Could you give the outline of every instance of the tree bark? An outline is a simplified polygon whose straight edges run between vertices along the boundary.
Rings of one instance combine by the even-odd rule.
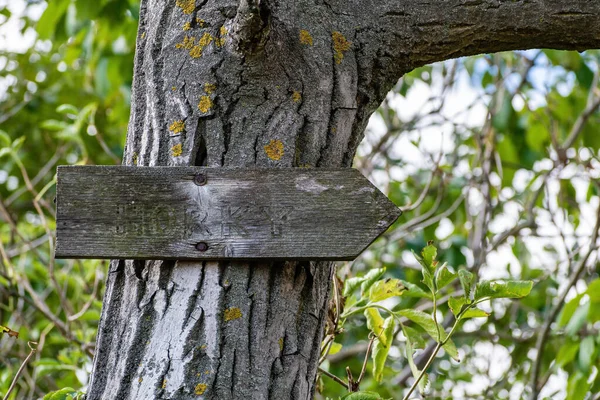
[[[484,52],[545,47],[583,50],[600,44],[600,2],[580,0],[385,0],[377,1],[239,0],[142,0],[135,64],[131,114],[124,161],[128,165],[180,165],[254,167],[350,167],[368,119],[400,76],[416,67],[436,61]],[[110,267],[88,399],[311,399],[314,393],[317,366],[330,289],[332,263],[298,262],[265,263],[113,261]]]

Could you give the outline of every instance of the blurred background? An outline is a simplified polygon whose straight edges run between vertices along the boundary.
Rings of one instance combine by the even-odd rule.
[[[375,269],[385,268],[385,275],[422,288],[420,270],[410,250],[418,252],[432,239],[438,247],[440,259],[456,269],[465,267],[483,279],[527,279],[535,282],[532,294],[520,301],[501,300],[485,305],[491,316],[467,321],[453,337],[460,354],[460,364],[441,352],[430,370],[429,398],[482,399],[528,399],[533,384],[541,390],[540,399],[600,399],[600,281],[598,277],[598,241],[594,241],[600,206],[600,90],[598,85],[600,53],[535,50],[463,58],[420,68],[403,77],[372,118],[354,165],[405,211],[396,224],[356,261],[339,264],[337,285]],[[35,400],[54,390],[69,387],[85,391],[91,364],[108,263],[94,260],[53,260],[55,170],[61,164],[120,164],[127,126],[139,3],[133,0],[53,0],[0,0],[0,393],[5,393],[30,349],[28,342],[36,342],[36,351],[9,398]],[[370,337],[363,315],[347,319],[343,332],[329,332],[320,368],[345,378],[347,365],[359,375]],[[406,340],[398,333],[389,352],[380,383],[370,374],[371,358],[360,389],[377,391],[384,398],[401,398],[413,379],[406,359]],[[411,295],[387,300],[388,309],[431,309],[428,296]],[[320,376],[318,398],[337,398],[347,391],[326,376]],[[342,302],[362,296],[358,288],[339,295]],[[461,288],[451,284],[445,291],[446,299]],[[428,353],[428,344],[414,356]],[[439,313],[448,311],[442,300]]]

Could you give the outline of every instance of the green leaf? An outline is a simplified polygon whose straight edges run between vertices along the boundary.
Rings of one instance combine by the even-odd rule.
[[[581,343],[577,340],[569,339],[560,347],[560,349],[555,359],[556,363],[558,367],[562,368],[569,363],[573,361],[578,351]]]
[[[475,291],[475,300],[501,298],[521,298],[527,296],[530,292],[533,286],[533,281],[482,281],[477,283]]]
[[[471,299],[471,293],[472,287],[474,280],[474,275],[470,272],[465,269],[460,269],[458,272],[459,279],[464,292],[464,294],[467,299]]]
[[[490,314],[480,309],[476,308],[469,308],[461,317],[461,321],[462,319],[475,318],[484,318],[489,317]]]
[[[380,280],[374,283],[371,287],[368,296],[371,302],[376,302],[384,300],[392,297],[401,296],[406,290],[406,289],[399,279],[393,279],[389,278],[384,280]]]
[[[438,338],[438,330],[432,317],[428,314],[418,310],[407,309],[398,311],[398,314],[404,316],[424,329],[432,338],[438,342],[443,341],[447,338],[447,334],[442,326],[438,322],[438,326],[441,338]],[[454,343],[450,339],[443,347],[450,356],[457,361],[459,361],[458,351]]]
[[[370,271],[365,275],[363,280],[361,284],[361,295],[365,295],[373,284],[383,276],[386,271],[386,268],[378,268],[380,269],[375,269]]]
[[[431,243],[423,249],[421,255],[422,253],[423,260],[425,264],[432,273],[435,272],[435,264],[434,266],[435,259],[437,255],[437,248]]]
[[[577,370],[575,373],[570,375],[568,382],[567,389],[567,400],[584,400],[586,396],[590,386],[587,382],[588,377],[581,372]]]
[[[579,306],[580,301],[583,296],[583,293],[578,295],[574,298],[569,301],[562,309],[560,315],[558,319],[558,326],[561,327],[566,326]]]
[[[445,263],[438,271],[436,275],[436,287],[438,291],[444,287],[449,284],[457,278],[457,274],[448,267]]]
[[[364,287],[368,288],[378,279],[385,273],[386,269],[384,268],[370,270],[366,275],[360,277],[356,277],[350,278],[345,281],[344,286],[343,295],[346,297],[350,296],[357,288],[365,283]],[[363,294],[366,289],[362,289]]]
[[[600,303],[600,279],[596,279],[591,282],[590,283],[586,292],[590,298],[590,301],[594,303]],[[592,186],[594,185],[589,185]]]
[[[435,322],[432,317],[428,314],[424,312],[418,310],[408,309],[398,311],[398,314],[403,316],[407,318],[421,327],[433,338],[437,341],[443,340],[443,337],[439,339],[436,327]],[[443,336],[444,328],[439,324],[440,332]]]
[[[399,280],[405,287],[407,289],[403,294],[404,297],[408,297],[427,298],[431,299],[433,295],[429,292],[424,291],[422,288],[417,285],[407,281],[403,280]]]
[[[379,394],[375,392],[365,391],[362,391],[358,392],[353,392],[349,393],[341,398],[341,400],[383,400],[383,399]]]
[[[460,312],[461,311],[463,306],[467,303],[466,298],[463,296],[453,296],[448,299],[448,305],[451,311],[456,318]]]
[[[422,371],[418,369],[414,361],[414,355],[413,357],[414,349],[413,347],[414,343],[409,338],[410,336],[405,333],[406,338],[407,336],[407,343],[405,349],[406,353],[406,357],[414,379],[416,380],[421,375]],[[423,395],[426,393],[429,382],[429,378],[427,373],[423,373],[423,375],[418,385],[419,392]]]
[[[529,119],[528,127],[526,130],[526,142],[529,147],[537,151],[542,152],[544,151],[546,147],[550,142],[550,133],[548,129],[542,122],[538,116],[532,113]]]
[[[579,306],[567,324],[565,328],[565,334],[568,336],[575,336],[581,329],[585,323],[590,307],[590,302],[586,302],[586,303]]]
[[[12,151],[12,149],[8,147],[4,148],[1,148],[0,151],[0,158],[1,158],[6,155],[10,154]]]
[[[590,336],[586,336],[582,341],[579,350],[578,361],[578,365],[580,370],[585,373],[589,373],[593,361],[595,357],[595,342],[594,337]]]
[[[337,353],[342,349],[343,345],[342,344],[335,342],[334,341],[330,347],[328,355],[332,355]]]
[[[16,152],[20,149],[25,140],[25,136],[21,136],[14,141],[13,142],[11,146],[13,151]]]
[[[12,141],[11,137],[4,131],[2,130],[0,130],[0,146],[3,147],[7,147],[11,145]]]
[[[378,309],[372,307],[365,310],[364,313],[367,321],[367,325],[368,329],[374,333],[378,338],[382,334],[384,327],[384,320],[379,313]]]
[[[53,0],[48,2],[48,5],[44,12],[38,21],[36,29],[40,39],[51,39],[56,29],[56,25],[66,11],[71,1],[69,0]]]
[[[2,7],[4,8],[0,9],[0,15],[2,15],[6,17],[8,20],[12,14],[10,10],[6,7]]]
[[[70,125],[62,121],[54,120],[45,120],[47,121],[43,121],[40,125],[41,128],[53,131],[61,131],[68,128]]]
[[[429,244],[422,251],[420,256],[413,251],[413,255],[422,267],[423,283],[433,292],[435,292],[434,275],[435,277],[435,268],[434,261],[437,253],[437,249],[433,245]]]
[[[375,339],[373,346],[372,356],[373,362],[373,374],[374,378],[377,382],[381,382],[385,365],[393,340],[395,324],[394,316],[389,316],[384,322],[382,334]]]
[[[50,393],[49,393],[43,397],[43,400],[72,400],[76,399],[79,394],[79,392],[72,388],[64,388]]]
[[[94,81],[96,90],[100,96],[105,96],[109,93],[111,86],[109,75],[109,57],[102,57],[98,62],[96,70],[94,74],[95,79]]]
[[[59,113],[64,114],[71,114],[76,115],[79,113],[79,109],[76,107],[70,104],[61,104],[61,105],[57,107],[56,111]]]
[[[415,329],[407,326],[402,326],[402,330],[407,340],[411,342],[414,349],[424,349],[427,344],[426,340],[423,338],[423,334]]]

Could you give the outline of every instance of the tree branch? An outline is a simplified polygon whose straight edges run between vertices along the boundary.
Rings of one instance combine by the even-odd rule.
[[[400,2],[388,2],[388,7],[378,8],[379,13],[378,18],[396,39],[395,43],[406,51],[404,56],[414,68],[438,61],[483,53],[536,48],[548,48],[583,51],[587,49],[600,47],[600,3],[583,0],[564,1],[560,0],[505,1],[499,0],[465,0],[435,1],[412,0]]]

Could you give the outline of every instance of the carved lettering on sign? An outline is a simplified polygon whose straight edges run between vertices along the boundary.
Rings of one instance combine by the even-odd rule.
[[[267,217],[270,222],[271,226],[271,234],[274,238],[282,235],[285,222],[288,218],[288,216],[292,209],[291,207],[274,207],[264,206],[260,207],[260,211]]]
[[[184,225],[185,227],[185,233],[187,237],[197,234],[203,237],[207,236],[211,237],[213,234],[211,231],[207,222],[209,215],[207,211],[194,208],[190,208],[186,210]]]
[[[154,206],[149,208],[140,207],[134,203],[130,204],[120,204],[116,205],[116,222],[114,226],[114,233],[118,235],[131,235],[138,234],[163,236],[175,234],[180,223],[185,222],[185,217],[181,216],[175,208],[163,204]]]
[[[249,206],[231,207],[233,206],[224,206],[220,207],[221,217],[221,236],[226,237],[234,235],[238,235],[244,237],[248,237],[249,233],[243,224],[243,218],[249,211]]]

